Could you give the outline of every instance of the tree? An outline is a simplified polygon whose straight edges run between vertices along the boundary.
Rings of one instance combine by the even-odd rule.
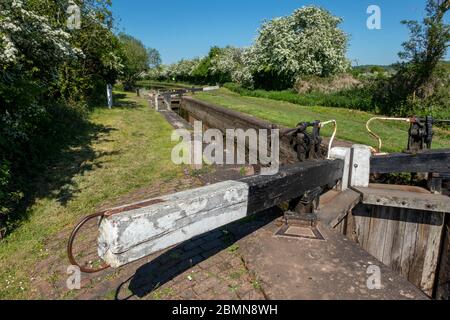
[[[217,74],[213,74],[212,69],[212,60],[216,58],[221,52],[221,48],[214,46],[210,50],[207,56],[203,57],[199,62],[195,69],[192,72],[192,80],[197,83],[207,83],[214,84],[220,81],[220,76],[222,75]]]
[[[30,185],[38,173],[44,170],[52,156],[71,143],[74,136],[82,130],[88,105],[95,100],[105,100],[105,83],[114,83],[121,67],[119,56],[117,55],[118,41],[112,30],[113,20],[110,8],[111,0],[91,0],[77,1],[81,10],[81,28],[72,30],[68,28],[66,11],[69,1],[39,0],[1,0],[0,5],[0,231],[5,223],[10,226],[10,215],[6,215],[15,206],[22,195],[30,191]]]
[[[69,34],[68,40],[71,46],[80,49],[84,54],[77,59],[65,60],[63,64],[58,66],[59,72],[55,85],[52,91],[56,96],[63,98],[71,103],[86,102],[92,104],[99,104],[106,103],[106,98],[104,93],[106,84],[115,82],[121,69],[121,63],[119,55],[119,45],[117,37],[113,32],[114,20],[111,10],[111,0],[85,0],[65,1],[43,0],[25,0],[26,7],[47,19],[52,27],[57,27]],[[68,28],[68,16],[66,12],[71,3],[77,4],[80,10],[81,18],[80,28]]]
[[[247,86],[251,86],[253,82],[251,73],[247,65],[246,60],[246,56],[247,50],[230,46],[220,49],[220,51],[217,55],[212,58],[210,67],[212,75],[218,78],[218,82],[221,83],[229,82],[231,81],[241,85]]]
[[[403,21],[402,23],[408,26],[411,34],[411,39],[403,44],[404,51],[399,54],[400,58],[418,67],[417,68],[414,81],[414,90],[420,89],[424,85],[428,83],[437,65],[444,57],[448,48],[450,39],[450,24],[444,24],[444,18],[445,14],[450,8],[450,0],[429,0],[427,4],[426,11],[427,14],[421,26],[417,21]]]
[[[147,50],[149,67],[152,68],[158,68],[161,64],[162,63],[161,56],[158,50],[157,50],[153,48],[148,48]]]
[[[159,52],[155,49],[146,48],[144,44],[139,40],[130,35],[129,35],[123,33],[119,34],[119,42],[120,40],[124,68],[121,77],[122,78],[125,90],[130,90],[134,89],[135,83],[139,78],[142,75],[152,67],[158,66],[161,62]]]
[[[296,79],[305,75],[312,75],[324,77],[346,71],[350,64],[345,57],[348,41],[347,36],[339,27],[342,19],[334,16],[326,10],[313,6],[309,6],[297,10],[290,16],[278,18],[264,23],[260,29],[256,40],[249,53],[251,68],[255,78],[256,85],[268,88],[280,89],[292,86]]]
[[[410,34],[410,39],[403,44],[404,51],[399,53],[401,61],[396,65],[397,73],[389,81],[382,83],[375,98],[383,113],[388,114],[406,115],[410,112],[421,111],[421,110],[414,110],[421,104],[422,111],[427,103],[428,98],[432,97],[439,90],[442,81],[448,78],[448,74],[440,77],[439,64],[445,56],[449,45],[450,37],[450,25],[445,23],[444,18],[450,7],[450,0],[428,0],[426,10],[426,16],[421,24],[416,21],[401,21],[409,28]]]

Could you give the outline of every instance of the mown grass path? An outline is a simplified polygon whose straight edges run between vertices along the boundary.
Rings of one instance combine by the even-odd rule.
[[[268,99],[248,97],[241,96],[223,88],[217,91],[196,94],[195,97],[201,100],[214,104],[226,107],[230,109],[249,114],[271,122],[289,127],[294,127],[300,122],[318,120],[324,121],[333,119],[337,120],[339,127],[337,137],[338,139],[363,144],[370,145],[376,147],[378,142],[369,135],[366,129],[366,122],[375,115],[365,112],[354,110],[340,108],[320,107],[307,107],[285,102]],[[372,126],[375,132],[382,136],[384,146],[383,151],[388,152],[400,152],[406,148],[408,133],[408,125],[405,123],[391,122],[375,122]],[[434,140],[433,148],[450,148],[450,131],[435,128],[436,133]],[[325,136],[331,136],[331,129],[327,128],[323,131]]]
[[[170,140],[172,128],[161,115],[149,109],[145,101],[135,98],[135,94],[119,93],[116,97],[117,106],[112,109],[98,108],[91,113],[88,120],[91,129],[87,131],[88,137],[80,137],[79,144],[63,152],[61,157],[55,160],[54,164],[43,173],[36,188],[41,191],[30,206],[22,213],[25,218],[17,229],[0,242],[0,299],[11,299],[40,298],[32,284],[36,272],[45,274],[46,270],[34,270],[37,264],[50,256],[59,256],[59,260],[68,262],[65,256],[65,243],[67,239],[61,239],[59,250],[49,250],[45,245],[64,230],[70,230],[81,217],[94,212],[100,207],[113,203],[120,197],[134,190],[151,185],[156,186],[175,180],[183,175],[182,168],[174,165],[171,161],[171,151],[174,144]]]

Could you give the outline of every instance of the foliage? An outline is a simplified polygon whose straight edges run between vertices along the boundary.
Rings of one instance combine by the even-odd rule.
[[[200,59],[184,60],[171,65],[153,69],[148,75],[149,79],[180,81],[194,82],[200,84],[211,84],[231,82],[250,88],[254,87],[270,89],[282,89],[291,88],[298,78],[309,75],[324,77],[347,71],[349,64],[345,57],[347,46],[347,35],[338,27],[342,20],[332,15],[326,10],[312,6],[297,10],[290,16],[275,19],[264,23],[254,44],[249,48],[237,48],[229,46],[224,48],[212,47],[208,55]]]
[[[222,84],[231,81],[240,85],[249,86],[253,86],[253,78],[247,62],[248,58],[248,50],[229,46],[227,46],[219,51],[219,53],[211,60],[211,71],[213,75],[219,75],[219,80],[218,82]]]
[[[0,242],[0,299],[45,299],[51,297],[65,299],[67,292],[61,292],[49,287],[49,291],[33,290],[36,284],[30,276],[36,272],[44,279],[48,276],[56,277],[63,285],[67,276],[63,271],[55,276],[50,268],[39,267],[47,264],[49,255],[57,259],[56,265],[66,265],[66,237],[60,237],[64,233],[80,219],[104,205],[114,206],[120,199],[136,190],[152,186],[156,189],[163,188],[163,192],[168,192],[172,188],[181,186],[178,179],[184,177],[182,169],[171,162],[169,156],[174,144],[168,138],[172,132],[172,128],[159,113],[149,112],[146,101],[137,97],[132,93],[115,94],[115,108],[111,110],[104,108],[97,108],[88,114],[84,128],[76,137],[71,139],[71,147],[64,150],[45,169],[40,171],[40,182],[34,186],[39,193],[39,200],[27,208],[26,219],[22,221],[21,225]],[[53,250],[46,252],[50,240],[55,245]],[[82,293],[71,292],[71,297]]]
[[[254,44],[250,49],[250,61],[251,69],[255,77],[255,86],[274,89],[279,89],[291,87],[296,79],[305,75],[327,76],[344,72],[350,66],[345,56],[347,47],[347,35],[338,27],[342,20],[323,9],[313,6],[309,6],[297,10],[290,16],[280,18],[264,23]]]
[[[195,58],[191,60],[182,60],[177,63],[167,66],[163,67],[161,73],[160,78],[169,79],[175,81],[190,81],[193,77],[193,72],[197,67],[199,63],[200,59]]]
[[[397,74],[380,85],[375,97],[379,104],[383,113],[393,115],[410,115],[414,112],[425,113],[429,112],[433,101],[446,99],[440,95],[444,93],[440,88],[448,84],[448,74],[443,74],[439,66],[447,51],[450,40],[450,24],[445,23],[445,15],[450,8],[450,0],[427,0],[426,16],[421,24],[416,21],[402,21],[408,26],[411,35],[409,40],[403,44],[404,51],[399,54],[401,62],[397,64]]]
[[[76,130],[83,121],[86,114],[87,105],[104,96],[106,83],[114,83],[121,67],[118,52],[118,42],[112,30],[113,22],[109,0],[85,0],[81,8],[81,17],[82,29],[69,30],[67,26],[66,3],[52,0],[3,0],[0,5],[0,172],[0,212],[7,213],[11,211],[21,196],[26,193],[33,180],[46,164],[51,155],[67,144],[72,129]]]
[[[161,58],[159,53],[156,49],[148,48],[139,40],[127,34],[122,33],[119,34],[119,38],[123,60],[123,72],[121,76],[125,90],[133,90],[135,83],[150,67],[157,68],[161,62]]]
[[[256,97],[288,102],[304,106],[321,106],[353,109],[367,111],[375,111],[371,97],[371,90],[367,87],[355,88],[332,93],[324,93],[315,91],[301,94],[299,94],[293,90],[273,91],[268,91],[260,89],[256,90],[247,89],[233,83],[224,84],[226,88],[243,96]]]
[[[193,81],[199,83],[212,83],[216,77],[213,77],[211,68],[212,66],[212,61],[216,56],[220,54],[220,48],[216,47],[212,47],[209,52],[207,56],[201,59],[200,60],[193,69],[191,75]],[[220,77],[220,74],[216,74],[216,75]]]
[[[300,94],[315,92],[329,93],[352,89],[365,85],[359,80],[355,78],[349,74],[341,74],[337,75],[328,77],[308,76],[303,77],[297,80],[293,88]]]
[[[366,122],[375,115],[372,113],[344,108],[337,108],[318,106],[304,106],[283,101],[278,101],[271,99],[242,96],[223,88],[216,91],[197,93],[196,98],[207,102],[241,112],[287,127],[294,127],[300,122],[317,120],[324,121],[335,119],[338,124],[338,131],[337,138],[341,140],[367,145],[376,146],[377,142],[367,131],[365,127]],[[373,130],[382,137],[384,144],[383,150],[387,152],[401,152],[406,147],[409,127],[408,123],[388,122],[380,121],[373,123]],[[435,148],[446,148],[450,147],[450,132],[435,128],[435,135],[433,144]],[[333,131],[331,126],[323,128],[322,132],[324,136],[331,136]]]
[[[150,68],[155,68],[161,65],[162,62],[160,53],[159,52],[159,51],[153,48],[147,48],[147,52],[149,65]]]

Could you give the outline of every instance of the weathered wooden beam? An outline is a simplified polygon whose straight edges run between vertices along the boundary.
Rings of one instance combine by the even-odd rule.
[[[405,173],[418,172],[441,173],[445,173],[450,172],[450,149],[438,149],[434,150],[426,151],[415,154],[405,154],[407,153],[385,155],[372,157],[371,162],[371,173]]]
[[[361,194],[351,189],[348,189],[342,192],[341,192],[329,203],[319,209],[318,214],[319,219],[321,223],[332,228],[336,228],[345,218],[348,214],[353,208],[360,203],[361,199]]]
[[[114,210],[114,214],[107,216],[102,220],[99,230],[99,256],[113,267],[118,267],[164,249],[183,242],[196,236],[245,217],[247,214],[248,186],[244,183],[233,181],[228,181],[210,186],[166,196]]]
[[[303,163],[282,168],[277,175],[269,176],[255,176],[236,181],[229,181],[154,199],[139,203],[110,210],[102,220],[100,227],[99,244],[99,255],[109,264],[113,267],[118,267],[188,240],[192,238],[282,203],[302,195],[307,191],[320,186],[334,186],[342,178],[343,166],[343,160],[328,160]]]
[[[370,188],[353,188],[362,195],[362,203],[369,205],[383,206],[406,209],[418,210],[431,212],[446,213],[450,213],[450,198],[446,196],[414,192],[389,189],[374,188],[368,187]]]
[[[336,185],[338,181],[342,179],[343,175],[344,163],[342,160],[324,160],[322,161],[310,161],[294,165],[289,165],[282,168],[278,174],[271,176],[255,176],[246,178],[239,180],[249,185],[250,194],[248,204],[248,214],[256,213],[275,206],[303,195],[307,191],[314,189],[320,186],[328,186],[332,187]]]
[[[173,96],[177,96],[188,93],[203,92],[205,92],[212,91],[220,89],[220,86],[210,86],[208,87],[192,88],[180,89],[170,90],[163,93],[164,94],[169,94]]]

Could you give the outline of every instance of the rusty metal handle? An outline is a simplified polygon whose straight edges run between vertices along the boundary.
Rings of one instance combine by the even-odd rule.
[[[109,268],[111,267],[108,265],[106,265],[100,268],[96,269],[90,269],[83,267],[77,263],[73,255],[73,244],[76,237],[76,236],[82,227],[89,221],[95,218],[99,217],[103,217],[105,214],[105,212],[100,212],[88,216],[84,218],[76,225],[71,234],[69,238],[67,249],[67,252],[70,263],[75,266],[79,267],[81,272],[91,274],[100,272]]]

